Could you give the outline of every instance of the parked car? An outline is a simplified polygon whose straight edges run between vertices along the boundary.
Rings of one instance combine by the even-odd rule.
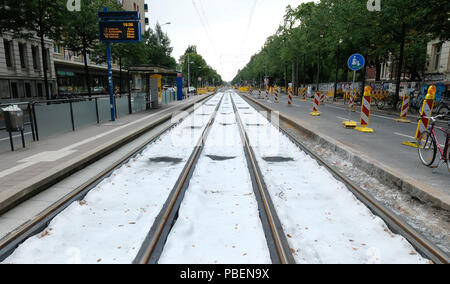
[[[197,91],[195,87],[189,87],[188,90],[188,94],[195,94],[193,95],[197,94]]]

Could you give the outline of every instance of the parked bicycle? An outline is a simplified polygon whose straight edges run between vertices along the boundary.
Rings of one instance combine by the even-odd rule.
[[[375,100],[375,103],[378,109],[383,110],[381,109],[393,108],[395,101],[395,93],[389,93],[387,96],[385,95]],[[402,105],[402,100],[399,98],[396,103],[396,110],[401,109]]]
[[[450,117],[442,115],[439,115],[435,117],[425,117],[431,120],[431,125],[430,129],[422,133],[418,142],[418,150],[419,156],[422,162],[426,166],[436,168],[438,167],[440,162],[442,161],[447,164],[448,171],[450,172],[450,120],[448,123],[449,128],[445,129],[441,127],[436,126],[436,119],[450,119]],[[436,129],[444,133],[446,137],[445,145],[442,147],[437,138],[435,130]],[[438,149],[441,157],[436,167],[432,167],[436,159]]]
[[[417,91],[413,91],[410,95],[410,103],[409,112],[413,114],[419,114],[421,110],[423,103],[423,96],[421,96],[420,91],[416,90]]]

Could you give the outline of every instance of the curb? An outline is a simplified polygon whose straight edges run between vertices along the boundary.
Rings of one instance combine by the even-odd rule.
[[[7,195],[9,194],[6,199],[0,201],[0,215],[4,213],[48,188],[48,187],[52,186],[76,172],[88,166],[97,160],[113,152],[124,145],[136,139],[152,129],[165,122],[172,117],[174,112],[187,110],[194,105],[203,101],[214,94],[210,94],[204,96],[200,99],[170,111],[151,123],[140,128],[130,133],[130,132],[110,141],[106,144],[104,144],[84,153],[73,161],[74,159],[64,162],[55,169],[51,173],[45,172],[29,180],[24,184],[17,187],[11,187],[8,191],[1,193]]]
[[[356,167],[362,170],[371,176],[375,178],[385,185],[397,188],[407,193],[423,202],[444,210],[450,211],[450,197],[444,195],[432,187],[412,179],[381,163],[357,151],[356,151],[328,136],[314,131],[305,126],[301,125],[293,118],[279,112],[280,119],[313,140],[331,150],[336,152],[338,155],[352,163]],[[277,112],[276,110],[261,103],[247,96],[242,95],[243,99],[248,99],[262,108],[270,112]]]

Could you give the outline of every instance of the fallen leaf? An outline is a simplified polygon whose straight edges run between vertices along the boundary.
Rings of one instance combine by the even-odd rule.
[[[97,260],[97,263],[101,262],[102,259],[101,258]]]
[[[293,237],[289,234],[287,234],[288,239],[289,238],[291,238]]]

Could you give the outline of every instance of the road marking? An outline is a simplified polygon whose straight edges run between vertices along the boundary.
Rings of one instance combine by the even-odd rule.
[[[415,139],[415,137],[403,134],[395,132],[394,134],[400,136],[402,136],[408,138]]]
[[[345,121],[349,121],[351,119],[344,118],[339,116],[335,116],[338,118]]]
[[[3,141],[11,139],[8,137],[6,138],[4,138],[0,139],[0,141]],[[16,135],[14,136],[12,137],[14,138],[21,137],[21,135]],[[33,133],[31,132],[27,132],[29,133],[24,133],[24,135],[29,135]]]

